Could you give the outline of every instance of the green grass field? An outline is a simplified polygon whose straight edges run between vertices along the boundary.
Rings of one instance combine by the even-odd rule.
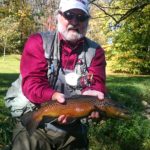
[[[4,97],[8,88],[11,84],[17,77],[19,72],[20,56],[18,55],[6,55],[6,57],[0,57],[0,150],[1,150],[3,146],[9,144],[11,138],[13,125],[13,119],[11,117],[7,108],[5,108],[4,101]]]
[[[107,74],[107,85],[109,93],[113,99],[124,104],[132,113],[132,118],[128,121],[112,119],[109,119],[105,121],[101,121],[100,123],[90,123],[89,128],[90,149],[93,150],[150,150],[150,121],[142,115],[145,109],[141,102],[145,101],[150,103],[150,76],[143,76],[121,75],[117,75],[113,74],[113,75]],[[10,56],[6,56],[3,61],[3,57],[0,57],[0,150],[1,150],[3,146],[9,144],[11,138],[13,125],[13,120],[11,117],[7,108],[5,108],[4,101],[4,97],[8,88],[11,84],[11,82],[15,80],[18,76],[19,72],[19,68],[20,56],[16,55],[12,55]]]

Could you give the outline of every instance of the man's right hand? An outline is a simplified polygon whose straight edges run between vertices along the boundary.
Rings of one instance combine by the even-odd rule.
[[[52,100],[55,100],[59,102],[60,103],[64,103],[65,102],[65,98],[64,94],[57,92],[55,92],[52,96]]]
[[[59,102],[60,103],[64,103],[65,102],[65,98],[64,94],[57,92],[55,92],[52,96],[52,100],[55,100]],[[67,122],[67,116],[66,116],[62,114],[62,116],[61,114],[58,118],[58,122],[61,124],[66,124]]]

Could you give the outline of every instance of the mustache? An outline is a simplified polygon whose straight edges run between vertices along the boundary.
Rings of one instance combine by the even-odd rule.
[[[67,31],[68,30],[76,30],[79,34],[80,31],[77,26],[72,25],[68,25]]]

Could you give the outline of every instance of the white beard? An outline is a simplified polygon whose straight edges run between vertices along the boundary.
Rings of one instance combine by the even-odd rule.
[[[78,31],[72,30],[67,30],[73,26],[71,24],[70,26],[69,24],[68,29],[63,29],[62,24],[60,23],[57,24],[58,31],[62,34],[65,39],[66,40],[71,42],[75,42],[82,38],[84,35],[77,32]]]

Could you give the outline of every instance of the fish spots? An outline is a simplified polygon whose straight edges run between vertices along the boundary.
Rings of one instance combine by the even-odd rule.
[[[86,110],[84,109],[80,107],[81,108],[77,107],[75,108],[76,112],[82,112]]]

